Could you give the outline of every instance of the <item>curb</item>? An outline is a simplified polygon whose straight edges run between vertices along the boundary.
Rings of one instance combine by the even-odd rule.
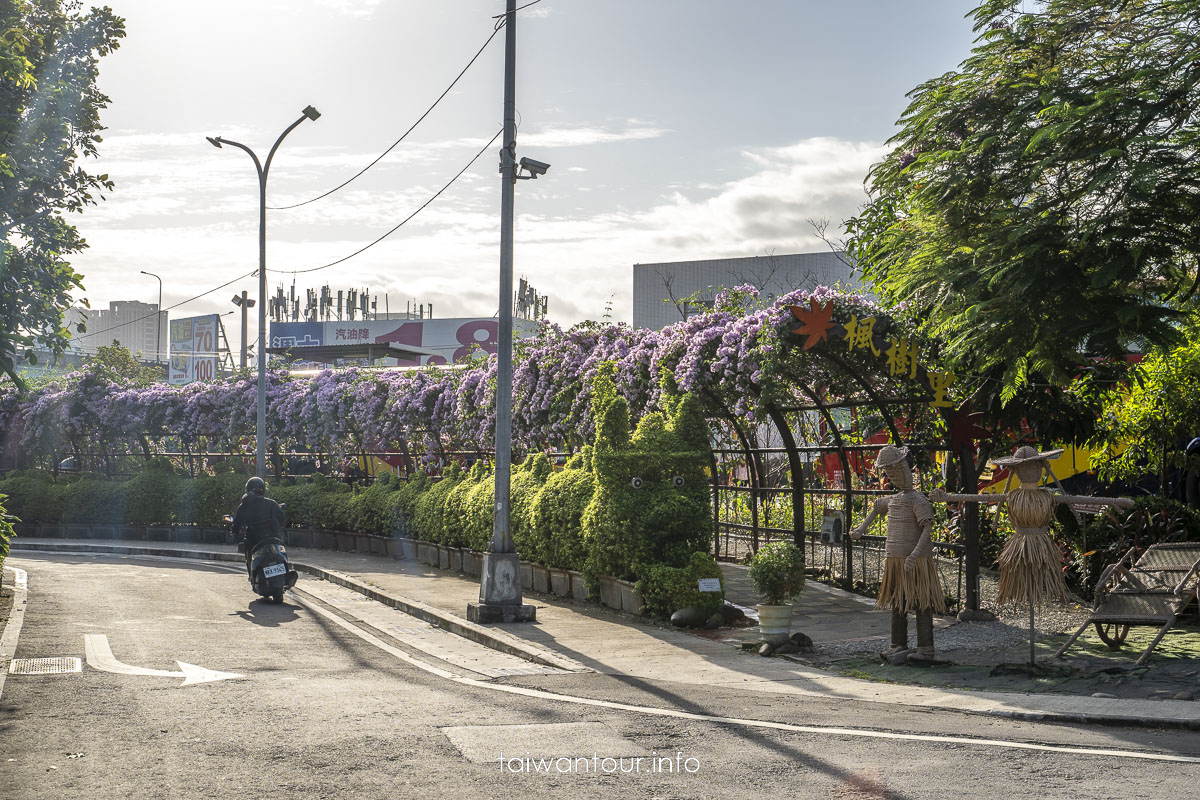
[[[14,567],[5,566],[3,570],[14,573],[13,592],[13,600],[11,613],[0,636],[0,695],[1,697],[11,661],[15,653],[16,647],[23,623],[23,619],[27,606],[27,598],[26,573]],[[2,573],[0,573],[0,582],[2,582]]]
[[[299,561],[292,561],[291,565],[296,570],[344,587],[462,637],[488,647],[541,665],[571,672],[591,672],[588,668],[577,662],[544,649],[533,646],[519,638],[498,630],[467,621],[418,601],[382,592],[346,575]],[[90,553],[180,558],[210,561],[244,563],[244,558],[239,554],[220,551],[188,550],[170,548],[117,545],[91,545],[23,542],[13,541],[10,547],[11,552]]]

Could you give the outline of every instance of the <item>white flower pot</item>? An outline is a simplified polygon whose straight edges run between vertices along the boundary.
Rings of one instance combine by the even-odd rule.
[[[792,605],[767,605],[759,604],[757,607],[759,618],[760,635],[763,640],[768,640],[774,637],[787,637],[790,633],[793,609]]]

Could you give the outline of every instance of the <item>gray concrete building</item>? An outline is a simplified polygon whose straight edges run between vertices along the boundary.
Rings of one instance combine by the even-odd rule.
[[[822,252],[674,262],[635,264],[633,271],[633,326],[659,329],[711,307],[717,292],[724,288],[747,284],[758,287],[765,302],[798,289],[810,289],[823,285],[858,289],[863,287],[846,262],[844,254],[826,250]]]
[[[167,340],[168,334],[167,312],[159,312],[157,304],[150,304],[137,301],[111,301],[108,309],[71,308],[67,311],[64,321],[73,333],[70,351],[82,355],[94,354],[100,346],[107,346],[116,341],[144,361],[165,362],[168,356]],[[74,332],[76,323],[81,321],[86,325],[86,333],[78,334]]]

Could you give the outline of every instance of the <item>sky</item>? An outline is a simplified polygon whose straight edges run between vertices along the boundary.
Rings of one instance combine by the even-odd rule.
[[[868,0],[542,0],[517,14],[517,154],[552,164],[547,175],[517,184],[514,273],[549,297],[550,318],[567,326],[584,319],[631,319],[632,264],[816,251],[826,248],[809,221],[828,219],[833,236],[864,200],[865,173],[882,157],[912,88],[959,65],[972,48],[971,2]],[[71,218],[91,247],[73,259],[93,309],[115,300],[158,301],[158,283],[138,271],[158,273],[171,317],[231,311],[230,297],[244,289],[257,296],[257,268],[258,196],[255,168],[245,152],[209,145],[206,135],[238,140],[264,157],[277,136],[311,103],[323,116],[299,125],[281,145],[269,172],[268,207],[308,201],[345,181],[377,157],[423,114],[491,35],[501,0],[105,0],[126,21],[127,37],[100,65],[100,87],[110,98],[100,156],[88,170],[107,173],[117,185],[101,204]],[[376,166],[338,192],[298,208],[267,211],[268,287],[367,289],[394,312],[410,301],[433,305],[437,317],[495,315],[498,303],[500,178],[496,143],[455,182],[392,236],[336,266],[314,270],[361,249],[408,217],[464,168],[502,126],[503,32],[422,123]]]

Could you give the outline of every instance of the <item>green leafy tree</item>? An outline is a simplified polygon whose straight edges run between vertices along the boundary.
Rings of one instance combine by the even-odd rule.
[[[128,381],[140,386],[148,386],[165,378],[163,370],[157,367],[144,365],[135,358],[129,350],[115,340],[112,344],[98,347],[96,353],[88,359],[87,363],[106,378],[115,381]]]
[[[1135,344],[1174,342],[1173,320],[1197,288],[1200,247],[1200,162],[1197,137],[1200,108],[1200,3],[1193,0],[1048,0],[1026,15],[1015,0],[989,0],[973,12],[978,43],[960,68],[926,82],[912,92],[890,155],[871,170],[867,182],[871,200],[848,224],[848,250],[883,299],[908,306],[945,345],[944,356],[956,373],[996,385],[1000,401],[1030,398],[1043,384],[1062,387],[1100,356],[1118,357]]]
[[[0,230],[0,369],[19,383],[14,360],[23,350],[29,359],[36,344],[58,353],[66,348],[71,333],[63,324],[63,310],[69,305],[71,292],[81,287],[82,276],[73,270],[67,259],[87,245],[64,215],[96,203],[113,186],[107,175],[89,173],[78,162],[96,154],[102,128],[98,116],[109,100],[96,86],[99,59],[116,48],[124,34],[124,22],[105,6],[81,13],[79,0],[0,0]]]
[[[1104,407],[1092,445],[1098,449],[1091,458],[1101,477],[1107,479],[1135,480],[1145,474],[1159,475],[1161,489],[1166,492],[1168,472],[1177,467],[1198,468],[1200,463],[1189,463],[1182,446],[1199,433],[1197,422],[1200,418],[1200,320],[1188,327],[1190,335],[1183,345],[1150,353],[1136,366],[1131,384],[1116,387],[1106,394]]]

